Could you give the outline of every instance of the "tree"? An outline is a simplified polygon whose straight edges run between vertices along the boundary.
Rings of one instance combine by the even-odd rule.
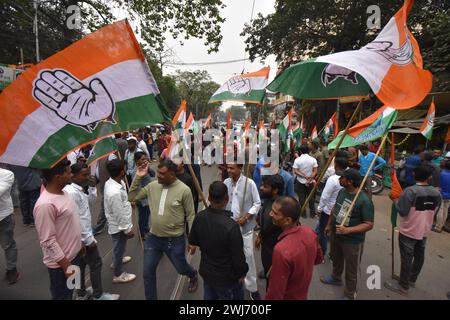
[[[217,51],[221,41],[220,26],[225,20],[221,15],[220,10],[225,7],[221,0],[207,0],[197,1],[181,0],[177,1],[159,0],[61,0],[40,0],[38,9],[39,35],[41,58],[45,58],[64,48],[81,37],[85,33],[95,31],[100,27],[116,20],[112,11],[125,12],[129,20],[136,22],[137,27],[135,32],[139,34],[146,44],[155,50],[163,53],[164,49],[165,34],[169,33],[175,38],[188,39],[192,37],[204,39],[209,52]],[[20,59],[19,49],[23,48],[25,62],[36,62],[35,49],[35,38],[33,32],[33,19],[35,11],[31,0],[3,0],[0,9],[0,21],[2,21],[2,31],[0,35],[0,62],[11,63],[18,63]],[[82,30],[72,30],[67,27],[66,20],[70,17],[65,10],[71,5],[78,5],[81,11],[81,24]]]
[[[294,62],[335,52],[356,49],[360,48],[375,38],[376,32],[367,29],[366,22],[370,15],[366,11],[368,6],[376,4],[381,8],[381,25],[384,26],[391,17],[403,5],[403,0],[384,1],[364,0],[277,0],[275,13],[265,16],[259,15],[250,25],[246,24],[241,35],[246,37],[246,48],[252,61],[257,57],[265,58],[271,54],[275,54],[283,69]],[[448,35],[448,25],[441,25],[434,23],[434,36],[426,36],[428,24],[439,16],[449,18],[450,1],[417,0],[411,11],[408,23],[422,48],[427,47],[423,41],[432,38],[436,40],[439,35]],[[435,52],[436,59],[440,49],[428,46],[429,50]],[[433,70],[435,61],[428,61],[429,67]]]
[[[206,117],[208,113],[216,108],[212,105],[208,105],[208,101],[213,94],[220,86],[216,83],[212,81],[210,76],[207,71],[202,71],[198,70],[194,71],[186,71],[176,70],[174,77],[175,81],[182,99],[186,99],[188,107],[194,114],[197,119],[200,118]]]

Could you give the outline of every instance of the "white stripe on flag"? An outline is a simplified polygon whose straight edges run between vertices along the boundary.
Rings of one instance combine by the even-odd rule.
[[[23,166],[28,166],[33,157],[49,137],[57,132],[69,123],[54,114],[56,113],[43,106],[41,106],[26,117],[9,143],[4,153],[0,158],[0,162],[14,163]],[[155,83],[145,71],[146,63],[136,59],[122,62],[111,66],[93,75],[82,80],[84,84],[88,85],[93,78],[100,78],[115,102],[118,102],[153,93],[158,95],[159,91]],[[30,131],[30,128],[41,128],[41,130],[36,130]],[[20,158],[16,157],[18,153],[22,156]]]

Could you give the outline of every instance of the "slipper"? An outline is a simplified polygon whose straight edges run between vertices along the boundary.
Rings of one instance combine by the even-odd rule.
[[[386,288],[394,292],[403,296],[408,296],[408,290],[407,290],[403,288],[397,283],[393,283],[389,281],[385,281],[384,284],[385,288]]]
[[[343,284],[342,280],[336,280],[330,275],[327,276],[319,278],[321,282],[328,285],[342,286]]]

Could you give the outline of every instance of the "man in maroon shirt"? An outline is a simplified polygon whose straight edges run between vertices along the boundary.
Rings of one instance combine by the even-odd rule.
[[[314,265],[320,264],[323,259],[323,255],[319,244],[317,235],[310,227],[296,224],[299,219],[300,206],[297,200],[291,197],[280,197],[274,202],[270,215],[272,218],[272,222],[283,230],[278,239],[278,243],[274,247],[272,259],[272,267],[269,273],[269,287],[265,299],[268,300],[303,300],[307,299],[308,290],[312,277]]]

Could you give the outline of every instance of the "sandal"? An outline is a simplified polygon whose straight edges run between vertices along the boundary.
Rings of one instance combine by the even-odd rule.
[[[189,293],[192,293],[196,291],[198,286],[198,275],[193,276],[195,277],[189,279],[188,290]]]

